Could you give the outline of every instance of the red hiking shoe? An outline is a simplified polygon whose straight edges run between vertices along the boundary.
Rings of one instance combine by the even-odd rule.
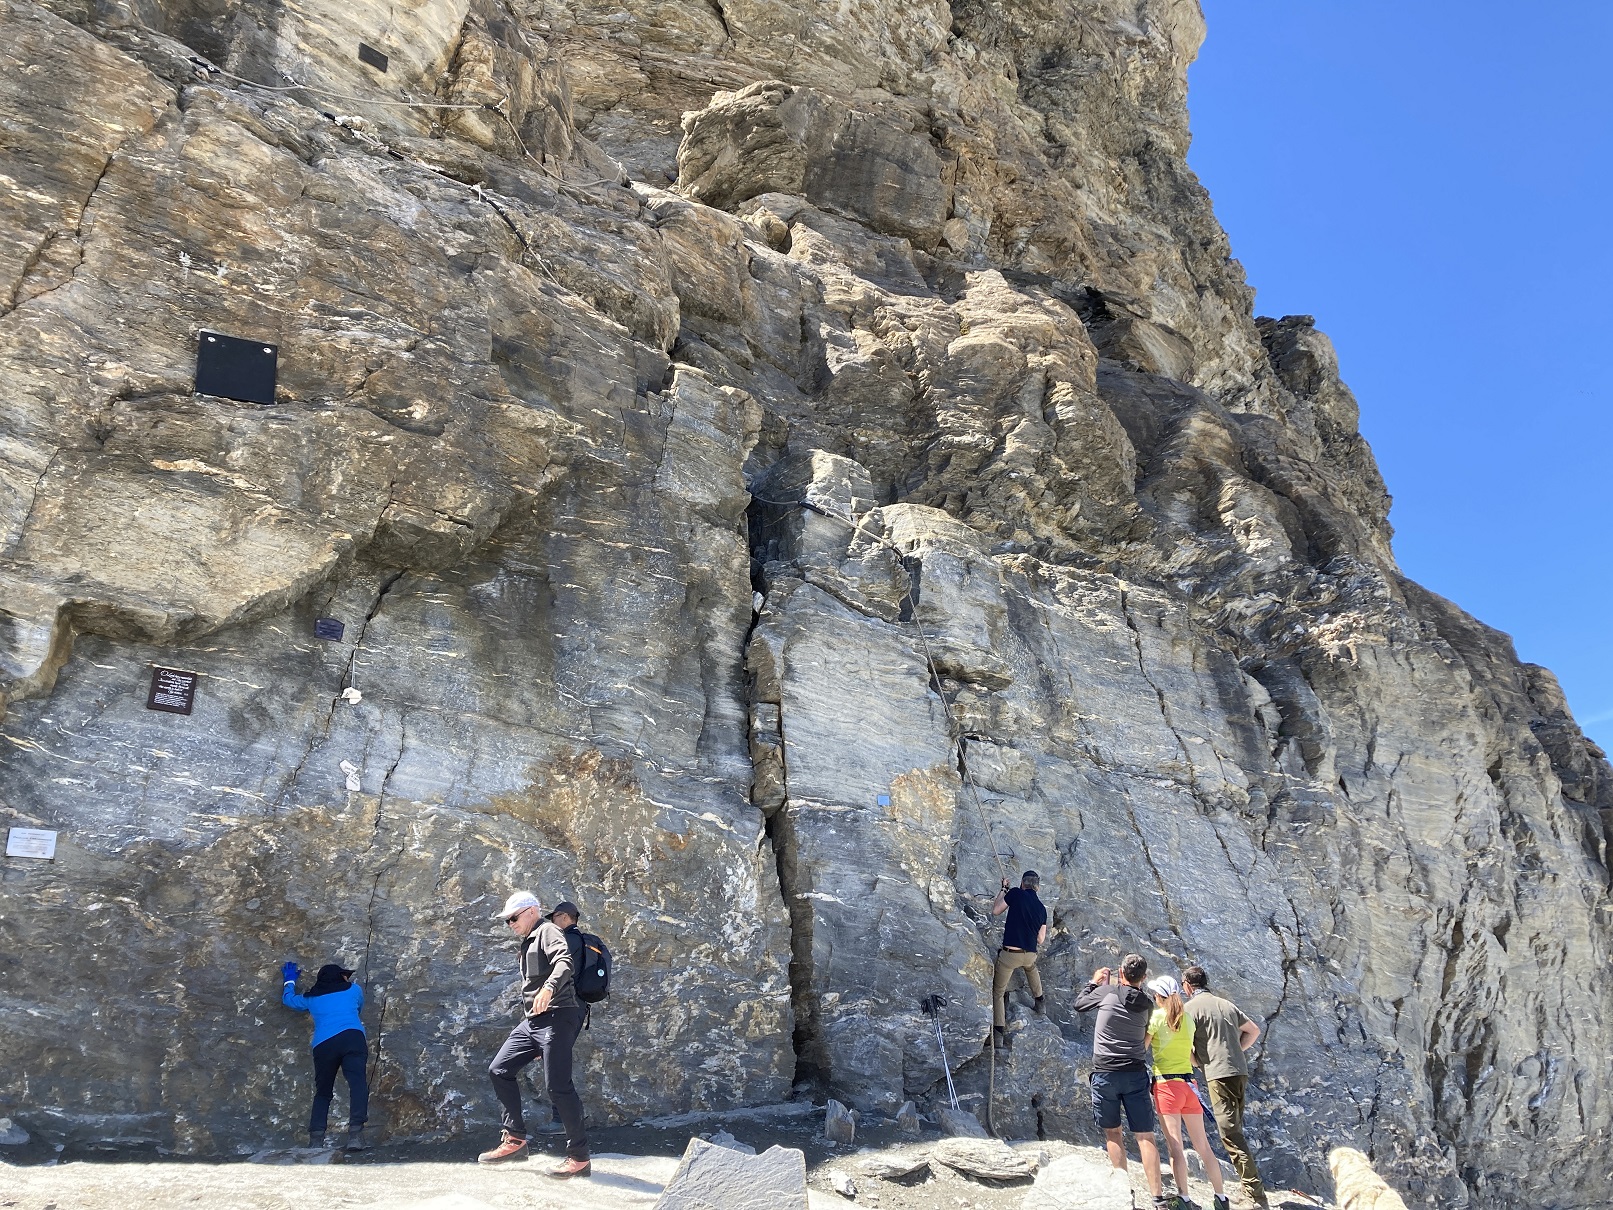
[[[528,1140],[523,1137],[516,1137],[506,1130],[502,1134],[500,1144],[493,1149],[481,1153],[478,1157],[478,1162],[484,1164],[498,1164],[518,1160],[528,1159]]]
[[[591,1176],[591,1162],[587,1160],[580,1160],[568,1158],[559,1166],[546,1174],[552,1178],[561,1180],[574,1178]]]

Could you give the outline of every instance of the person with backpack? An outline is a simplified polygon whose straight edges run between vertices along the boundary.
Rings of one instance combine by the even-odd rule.
[[[1177,980],[1165,975],[1146,982],[1146,990],[1153,996],[1156,1007],[1149,1022],[1147,1038],[1153,1054],[1153,1096],[1158,1117],[1165,1130],[1173,1174],[1179,1194],[1185,1198],[1188,1188],[1188,1171],[1182,1137],[1184,1129],[1204,1165],[1214,1193],[1214,1210],[1230,1210],[1219,1162],[1211,1151],[1204,1125],[1204,1112],[1193,1078],[1194,1021],[1187,1015]]]
[[[324,1147],[329,1107],[333,1098],[336,1073],[340,1070],[349,1088],[350,1114],[344,1151],[366,1150],[364,1134],[368,1105],[367,1065],[368,1061],[367,1038],[360,1016],[364,1001],[362,988],[350,980],[355,971],[333,964],[323,965],[307,994],[297,994],[296,984],[302,970],[294,961],[282,965],[283,990],[282,1003],[289,1008],[311,1014],[313,1025],[311,1045],[315,1072],[315,1089],[308,1129],[310,1148]]]
[[[566,1129],[566,1160],[547,1174],[557,1179],[591,1176],[591,1162],[581,1100],[573,1085],[572,1052],[585,1015],[574,986],[574,959],[564,933],[552,922],[543,918],[540,900],[529,891],[511,893],[498,916],[519,939],[520,998],[523,1015],[489,1066],[489,1075],[502,1109],[503,1133],[499,1145],[477,1156],[480,1163],[495,1164],[528,1158],[528,1139],[517,1076],[531,1061],[542,1058],[547,1092]]]
[[[575,903],[567,900],[560,902],[547,916],[565,936],[573,957],[573,980],[575,991],[584,1009],[584,1029],[588,1028],[592,1005],[608,998],[612,961],[608,948],[598,936],[580,931],[580,911]]]

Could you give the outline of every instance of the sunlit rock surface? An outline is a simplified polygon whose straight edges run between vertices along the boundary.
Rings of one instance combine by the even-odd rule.
[[[0,823],[59,831],[55,863],[8,857],[0,874],[0,1110],[40,1138],[226,1153],[294,1134],[306,1106],[306,1024],[278,1006],[280,961],[355,964],[369,993],[378,1127],[394,1137],[485,1129],[496,1119],[484,1067],[511,1017],[511,946],[490,915],[512,887],[575,900],[618,953],[618,985],[582,1043],[585,1100],[600,1121],[830,1094],[867,1114],[944,1092],[941,1054],[919,1000],[942,993],[947,1053],[963,1090],[985,1094],[992,891],[1003,869],[1037,868],[1053,912],[1046,1020],[1024,1010],[995,1080],[998,1131],[1089,1139],[1087,1022],[1068,1008],[1088,970],[1134,948],[1169,970],[1193,960],[1260,1022],[1251,1133],[1275,1181],[1325,1189],[1327,1147],[1352,1143],[1414,1201],[1493,1207],[1608,1201],[1608,844],[1613,778],[1546,670],[1519,664],[1508,640],[1397,573],[1386,496],[1329,343],[1305,317],[1263,319],[1186,164],[1185,72],[1204,30],[1191,0],[806,4],[770,0],[360,4],[0,1],[0,693]],[[202,328],[278,346],[278,391],[269,407],[192,392]],[[190,716],[145,709],[153,665],[201,674]]]

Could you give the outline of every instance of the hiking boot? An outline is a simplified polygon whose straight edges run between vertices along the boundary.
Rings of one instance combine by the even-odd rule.
[[[322,1130],[318,1131],[310,1131],[308,1145],[309,1149],[322,1149],[325,1145],[326,1132]]]
[[[591,1162],[586,1159],[580,1160],[568,1157],[559,1167],[551,1170],[546,1174],[551,1178],[559,1180],[591,1176]]]
[[[994,1047],[1006,1052],[1012,1050],[1012,1040],[1005,1027],[994,1027]]]
[[[502,1134],[500,1144],[493,1149],[482,1153],[477,1157],[480,1164],[498,1164],[518,1160],[528,1159],[528,1141],[525,1137],[515,1136],[506,1129]]]
[[[365,1137],[363,1124],[358,1126],[349,1128],[344,1145],[344,1151],[360,1151],[369,1149],[369,1144]]]
[[[1045,996],[1038,996],[1034,998],[1033,1007],[1033,1011],[1039,1015],[1045,1015]]]
[[[1215,1195],[1213,1199],[1213,1210],[1230,1210],[1230,1203],[1228,1197],[1224,1195]]]
[[[1157,1210],[1199,1210],[1196,1204],[1178,1194],[1173,1193],[1168,1195],[1160,1195],[1155,1198],[1154,1204]]]

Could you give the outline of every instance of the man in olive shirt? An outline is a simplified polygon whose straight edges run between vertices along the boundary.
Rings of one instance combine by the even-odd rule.
[[[1191,966],[1182,972],[1182,986],[1187,999],[1185,1009],[1194,1022],[1194,1060],[1203,1068],[1213,1112],[1222,1140],[1247,1196],[1260,1208],[1270,1205],[1245,1135],[1243,1122],[1249,1069],[1245,1053],[1260,1036],[1261,1028],[1231,1002],[1206,992],[1207,974],[1201,966]]]

